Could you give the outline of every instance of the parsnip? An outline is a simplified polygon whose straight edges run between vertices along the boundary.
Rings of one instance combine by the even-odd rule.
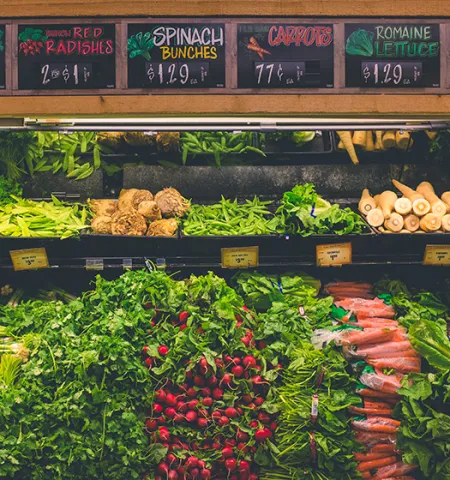
[[[436,195],[433,186],[428,182],[421,182],[416,189],[418,193],[422,195],[430,204],[431,208],[431,212],[442,217],[447,213],[447,207],[445,203]]]
[[[410,148],[411,138],[409,132],[402,130],[398,130],[400,131],[397,131],[395,136],[396,140],[396,145],[398,149],[406,151]]]
[[[372,131],[367,131],[366,143],[365,150],[369,152],[373,152],[375,149],[375,147],[373,133]]]
[[[376,131],[375,134],[376,135],[375,150],[380,150],[378,151],[384,150],[383,142],[382,139],[383,135],[383,131]]]
[[[342,141],[343,140],[340,140],[337,146],[337,150],[340,151],[346,151],[346,150]]]
[[[375,202],[376,202],[377,208],[379,205],[380,194],[378,194],[373,197]]]
[[[396,212],[402,215],[407,215],[411,212],[412,208],[412,204],[410,200],[406,197],[402,197],[397,199],[395,203],[394,208]]]
[[[432,213],[428,213],[428,214],[421,218],[420,221],[420,228],[426,232],[431,232],[436,231],[440,229],[442,224],[442,219],[443,218],[438,215]]]
[[[394,179],[393,178],[392,182],[397,189],[406,197],[413,203],[415,200],[425,198],[420,194],[411,188]]]
[[[420,217],[421,217],[429,213],[431,209],[430,203],[426,200],[422,198],[423,199],[418,199],[413,202],[412,205],[413,213]]]
[[[376,208],[376,203],[372,197],[371,196],[368,189],[367,188],[363,190],[361,198],[358,207],[360,212],[366,215],[371,209]]]
[[[385,218],[385,219],[389,219],[394,209],[395,203],[397,199],[397,195],[393,192],[388,190],[381,193],[379,201],[380,210],[381,209]]]
[[[395,213],[391,213],[390,217],[386,219],[384,223],[384,227],[388,230],[392,232],[399,232],[403,229],[404,225],[404,221],[402,216],[397,213],[393,212]]]
[[[426,130],[426,134],[430,140],[434,140],[437,137],[438,133],[439,132],[437,132]]]
[[[420,224],[419,223],[419,219],[416,215],[412,214],[410,214],[404,218],[404,228],[408,230],[410,232],[416,232],[419,228]]]
[[[402,229],[399,233],[404,234],[410,234],[411,232],[406,229]]]
[[[383,136],[382,141],[384,149],[388,149],[393,147],[396,145],[395,132],[396,131],[391,130],[390,131],[386,131]]]
[[[366,131],[355,131],[352,140],[353,144],[357,146],[365,149],[366,145],[367,133]]]
[[[384,224],[384,216],[382,211],[378,208],[374,208],[369,211],[367,215],[366,219],[369,224],[370,225],[374,227],[378,227]]]
[[[356,153],[354,146],[352,142],[352,137],[350,131],[336,131],[339,136],[352,161],[355,165],[359,164],[359,160]]]
[[[448,232],[450,232],[450,214],[447,214],[442,217],[442,227],[443,231]]]
[[[448,192],[444,192],[441,196],[442,201],[450,208],[450,191],[446,191]],[[449,211],[448,213],[450,213]]]

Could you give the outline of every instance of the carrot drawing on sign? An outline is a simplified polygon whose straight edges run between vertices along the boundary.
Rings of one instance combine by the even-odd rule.
[[[270,55],[272,54],[268,51],[260,47],[259,43],[257,41],[254,37],[250,37],[249,42],[248,46],[247,44],[247,49],[251,50],[256,52],[263,61],[264,59],[264,54]]]

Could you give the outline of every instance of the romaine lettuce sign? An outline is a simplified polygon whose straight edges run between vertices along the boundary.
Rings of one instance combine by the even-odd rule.
[[[346,78],[346,87],[392,88],[413,87],[417,88],[426,87],[436,88],[440,86],[440,36],[438,24],[345,24]]]

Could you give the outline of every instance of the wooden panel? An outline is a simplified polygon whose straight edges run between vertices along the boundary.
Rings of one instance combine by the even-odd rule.
[[[139,116],[172,115],[234,115],[238,114],[249,115],[267,114],[290,115],[324,115],[328,116],[349,114],[384,115],[394,115],[402,117],[409,115],[433,115],[448,116],[450,111],[450,96],[432,95],[324,95],[233,95],[153,95],[141,96],[133,95],[97,96],[63,96],[2,97],[0,104],[0,116],[6,117],[15,116],[34,116],[45,115],[53,117],[60,115],[71,116],[106,116],[118,115]]]
[[[386,0],[314,0],[224,0],[220,1],[208,0],[132,0],[128,1],[118,0],[0,0],[0,12],[3,17],[16,17],[110,16],[213,16],[217,15],[228,16],[318,16],[396,16],[403,17],[426,16],[441,17],[450,16],[450,2],[446,0],[406,0],[402,1]]]

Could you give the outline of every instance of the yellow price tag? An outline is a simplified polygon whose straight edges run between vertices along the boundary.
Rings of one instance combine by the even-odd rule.
[[[320,267],[336,266],[340,266],[352,263],[352,244],[349,242],[345,243],[316,245],[316,265]]]
[[[14,270],[17,271],[38,269],[47,268],[49,267],[48,257],[45,248],[37,248],[35,249],[30,249],[14,250],[10,251],[10,255],[12,260]]]
[[[222,268],[228,268],[232,269],[257,267],[259,263],[259,249],[258,245],[253,247],[222,248],[221,250]]]
[[[450,245],[426,245],[423,263],[425,265],[446,266],[450,266]]]

